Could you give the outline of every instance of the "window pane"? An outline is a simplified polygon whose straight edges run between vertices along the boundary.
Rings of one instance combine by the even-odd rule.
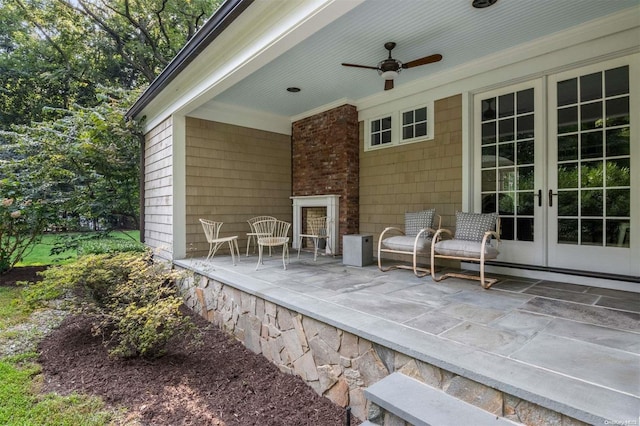
[[[483,170],[482,173],[482,186],[481,184],[482,191],[496,191],[496,170]]]
[[[581,216],[602,216],[603,212],[603,190],[582,190],[581,193],[581,207],[580,212]]]
[[[598,128],[603,128],[602,115],[602,102],[594,102],[594,103],[582,105],[581,108],[581,129],[586,130]]]
[[[582,219],[581,222],[582,233],[581,236],[581,243],[584,245],[602,245],[603,241],[603,221],[600,219]]]
[[[584,102],[592,100],[601,99],[602,97],[602,73],[598,72],[580,77],[580,101]]]
[[[558,243],[563,244],[578,244],[578,219],[558,219]]]
[[[529,113],[534,111],[534,89],[526,89],[528,90],[521,91],[517,93],[517,113],[520,114]]]
[[[558,109],[558,133],[564,133],[573,132],[578,130],[577,119],[577,107],[569,107],[569,108]]]
[[[498,150],[499,162],[500,165],[513,165],[515,160],[514,151],[514,143],[508,143],[506,144],[502,144],[498,146]]]
[[[428,108],[425,107],[415,110],[415,122],[417,122],[426,121],[427,119],[427,109]]]
[[[517,142],[517,165],[531,164],[535,163],[534,162],[534,140],[528,141]]]
[[[530,166],[531,167],[518,167],[518,190],[532,190],[534,187],[534,167]]]
[[[391,141],[391,133],[390,131],[386,131],[382,133],[382,143],[390,143]]]
[[[630,222],[627,220],[606,220],[607,246],[630,247]]]
[[[628,66],[621,67],[605,71],[605,88],[607,97],[630,93],[629,92],[629,77]]]
[[[520,241],[534,241],[533,218],[517,218],[517,239]]]
[[[627,128],[608,130],[606,133],[606,154],[608,157],[611,156],[630,155],[630,147],[629,140],[630,130],[627,126]]]
[[[403,127],[403,139],[410,139],[414,137],[413,132],[413,127],[411,126],[405,126],[407,127]]]
[[[482,196],[482,213],[492,213],[496,212],[496,195],[495,193],[493,194],[487,194]]]
[[[602,187],[604,182],[603,175],[603,165],[602,161],[592,161],[588,162],[583,162],[581,169],[581,188],[589,188]]]
[[[495,98],[490,98],[482,101],[482,120],[484,121],[488,120],[492,120],[496,118],[496,102]]]
[[[513,217],[501,217],[501,230],[500,235],[502,240],[514,240],[515,235],[514,228],[515,225]]]
[[[513,215],[515,211],[515,201],[512,194],[500,193],[498,195],[499,204],[498,205],[498,213],[501,215]]]
[[[499,169],[498,174],[499,174],[498,191],[512,191],[516,189],[515,182],[515,172],[514,168],[506,168],[504,169]]]
[[[482,168],[496,167],[496,148],[494,144],[490,146],[486,146],[482,147]]]
[[[503,95],[499,97],[498,112],[500,118],[514,116],[514,93]]]
[[[534,118],[533,114],[529,115],[518,117],[517,122],[517,139],[531,138],[535,137],[534,136]]]
[[[560,191],[558,194],[558,216],[578,216],[578,191]]]
[[[379,132],[380,130],[380,120],[373,120],[371,123],[371,132]]]
[[[629,98],[627,97],[620,98],[606,101],[606,122],[607,126],[615,126],[629,124]]]
[[[577,160],[578,158],[578,135],[570,135],[568,136],[564,136],[558,137],[558,161]]]
[[[558,166],[558,188],[578,188],[578,163],[566,163]]]
[[[376,133],[371,135],[371,144],[375,146],[375,145],[379,145],[381,142],[380,134],[378,133]]]
[[[381,125],[382,130],[386,130],[391,128],[391,117],[386,117],[382,119],[382,127]]]
[[[530,192],[518,193],[518,202],[517,213],[520,215],[534,215],[534,194]]]
[[[427,124],[425,123],[420,123],[415,125],[415,137],[422,136],[426,136],[427,134]]]
[[[630,217],[630,191],[627,189],[607,189],[606,204],[606,216],[626,217]]]
[[[514,118],[499,120],[499,141],[507,141],[514,140]]]
[[[582,133],[581,154],[581,158],[597,158],[603,156],[603,135],[602,131],[595,131],[597,132]]]
[[[577,103],[577,78],[572,79],[559,82],[557,85],[558,107]]]
[[[606,169],[607,176],[606,180],[608,188],[609,187],[626,186],[630,186],[630,161],[627,157],[626,159],[621,159],[611,160],[607,161],[607,171]]]
[[[496,125],[495,120],[494,122],[490,122],[482,124],[482,143],[483,145],[496,142]]]
[[[408,111],[410,112],[404,112],[403,115],[403,125],[405,125],[410,124],[414,122],[413,117],[413,111]]]

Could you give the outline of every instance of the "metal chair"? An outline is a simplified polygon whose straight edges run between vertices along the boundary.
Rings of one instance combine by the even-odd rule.
[[[224,223],[200,218],[200,219],[208,244],[209,242],[209,251],[207,256],[207,260],[213,258],[218,250],[223,244],[227,243],[231,253],[233,265],[236,265],[235,255],[237,254],[239,261],[239,251],[237,241],[238,236],[219,237],[219,233],[222,226]]]
[[[252,239],[254,242],[254,252],[257,245],[257,233],[254,227],[254,223],[259,221],[268,220],[276,221],[277,219],[271,216],[257,216],[247,220],[251,230],[251,232],[246,233],[247,239],[246,256],[249,257],[249,251]],[[271,256],[271,251],[270,254]]]
[[[264,247],[282,247],[282,252],[283,266],[286,271],[285,255],[288,261],[289,258],[289,253],[288,248],[289,238],[288,234],[291,223],[286,222],[279,220],[263,220],[254,223],[254,227],[257,234],[257,239],[259,255],[258,263],[255,270],[257,270],[260,264],[263,264],[263,251]]]
[[[483,289],[489,289],[498,279],[485,279],[485,260],[494,259],[499,255],[498,247],[500,243],[500,219],[496,212],[487,214],[456,212],[456,227],[455,234],[447,229],[439,229],[434,235],[431,250],[431,275],[433,280],[438,282],[448,277],[455,277],[468,279],[479,280]],[[435,271],[435,262],[436,258],[476,262],[480,263],[480,276],[450,272],[437,277]],[[448,235],[452,239],[442,240],[444,234]],[[492,238],[496,240],[496,247],[491,244]]]
[[[298,248],[298,259],[300,256],[300,252],[303,240],[303,238],[308,238],[312,240],[314,245],[314,261],[316,261],[318,252],[319,242],[324,239],[330,253],[332,253],[330,245],[329,226],[330,224],[326,216],[321,217],[314,217],[307,220],[307,229],[308,233],[299,235]]]

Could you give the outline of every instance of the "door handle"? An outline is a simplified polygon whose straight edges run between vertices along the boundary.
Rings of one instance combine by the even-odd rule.
[[[553,198],[554,194],[556,196],[559,194],[557,193],[552,193],[554,192],[550,189],[548,194],[549,196],[549,207],[552,207],[553,205]]]
[[[542,205],[542,191],[540,188],[537,192],[537,195],[535,192],[533,196],[538,198],[538,206],[541,207]]]

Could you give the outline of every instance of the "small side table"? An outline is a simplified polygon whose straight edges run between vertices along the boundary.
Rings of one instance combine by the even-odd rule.
[[[343,235],[343,264],[346,265],[362,267],[373,263],[373,235],[352,234],[350,235]]]

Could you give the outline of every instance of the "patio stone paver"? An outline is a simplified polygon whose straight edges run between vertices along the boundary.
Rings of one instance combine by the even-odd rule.
[[[429,311],[404,323],[406,325],[431,334],[437,335],[450,329],[462,323],[462,320],[448,316],[440,312]]]
[[[463,303],[454,303],[441,308],[439,311],[450,316],[478,323],[486,324],[500,317],[504,316],[504,312],[496,309],[486,308]]]
[[[596,295],[563,290],[549,287],[539,286],[534,286],[524,291],[524,293],[528,294],[541,296],[556,299],[586,304],[595,304],[601,296]]]
[[[593,344],[544,334],[535,337],[510,357],[559,372],[581,378],[603,386],[612,387],[628,393],[637,395],[640,390],[640,357],[626,352]]]
[[[560,319],[555,319],[544,329],[544,333],[578,340],[611,348],[622,350],[640,355],[640,334],[598,326]]]
[[[551,299],[536,297],[525,304],[520,309],[526,311],[544,314],[561,318],[608,327],[636,332],[640,332],[640,314],[636,313],[622,311]]]
[[[540,332],[547,327],[549,323],[551,323],[553,319],[551,317],[525,312],[513,311],[502,317],[489,323],[490,326],[505,330],[512,331],[525,336],[532,336]]]
[[[441,334],[440,336],[484,350],[501,355],[508,355],[520,348],[528,339],[527,336],[521,335],[510,331],[502,330],[468,322],[465,322]]]

